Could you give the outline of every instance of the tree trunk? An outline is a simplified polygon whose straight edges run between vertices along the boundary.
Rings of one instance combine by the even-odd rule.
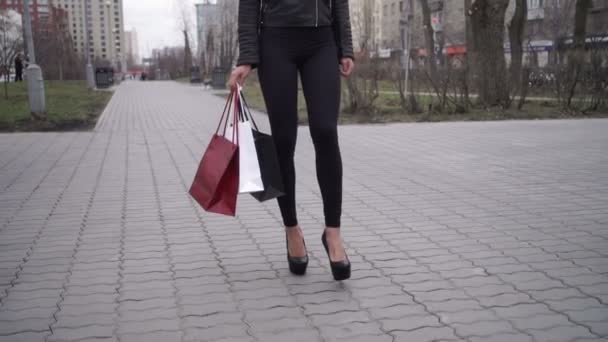
[[[574,97],[576,89],[582,69],[582,64],[584,63],[587,15],[592,3],[591,0],[577,0],[575,9],[574,28],[573,50],[568,64],[569,78],[567,106],[571,107],[572,98]]]
[[[523,80],[522,68],[523,60],[523,39],[527,16],[527,0],[516,0],[516,7],[515,12],[509,26],[509,35],[511,55],[510,76],[510,84],[511,94],[513,98],[518,95],[522,98],[524,96],[521,90],[523,86],[522,82]]]
[[[432,83],[436,83],[436,61],[434,49],[435,47],[434,36],[434,32],[433,28],[431,24],[431,14],[429,5],[427,0],[419,0],[420,5],[422,10],[423,26],[424,33],[425,37],[425,43],[427,54],[427,70],[431,79]]]
[[[473,47],[474,49],[472,26],[469,14],[471,9],[471,0],[464,0],[465,16],[465,30],[466,50],[465,61],[464,59],[465,67],[464,83],[463,85],[464,89],[463,90],[465,98],[465,103],[467,107],[471,103],[469,93],[470,92],[471,80],[473,79],[473,75],[471,71],[471,66],[474,62],[473,61]]]
[[[509,101],[508,81],[506,63],[504,52],[504,26],[506,10],[510,0],[476,0],[473,4],[470,12],[473,35],[473,58],[478,76],[477,86],[479,95],[480,102],[486,107],[499,105],[506,106]]]
[[[188,30],[183,30],[183,31],[185,47],[184,60],[184,73],[189,76],[189,72],[191,65],[192,67],[192,58],[190,46]]]

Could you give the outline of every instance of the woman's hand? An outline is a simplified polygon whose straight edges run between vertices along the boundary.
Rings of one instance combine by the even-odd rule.
[[[237,89],[237,85],[241,85],[242,86],[252,69],[251,65],[240,65],[233,70],[230,76],[228,83],[228,85],[231,90],[235,90]]]
[[[346,77],[350,76],[354,69],[355,65],[353,59],[347,57],[341,59],[340,67],[340,71],[343,76]]]

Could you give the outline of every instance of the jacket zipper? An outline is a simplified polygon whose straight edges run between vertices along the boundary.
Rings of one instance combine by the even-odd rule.
[[[315,9],[316,13],[314,14],[316,14],[315,19],[315,27],[318,27],[318,15],[319,17],[318,8],[318,0],[315,0],[315,6],[316,4]]]

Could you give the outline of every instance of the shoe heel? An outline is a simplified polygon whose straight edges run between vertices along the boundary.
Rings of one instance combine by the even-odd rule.
[[[286,234],[286,241],[287,259],[289,267],[290,272],[295,275],[304,275],[306,272],[309,260],[307,255],[303,257],[292,257],[289,255],[288,240]],[[305,246],[305,242],[304,243]]]
[[[345,260],[334,262],[332,261],[330,255],[325,232],[324,232],[322,236],[322,242],[327,254],[329,260],[332,273],[334,280],[339,281],[349,279],[351,276],[351,265],[347,255]]]

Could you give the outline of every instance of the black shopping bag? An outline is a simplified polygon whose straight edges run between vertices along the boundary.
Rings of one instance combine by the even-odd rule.
[[[261,202],[273,199],[284,195],[284,187],[282,177],[274,143],[272,136],[253,129],[253,133],[260,169],[264,190],[260,192],[251,193],[252,196]]]
[[[259,130],[241,90],[240,94],[241,98],[241,115],[250,121],[253,125],[252,131],[259,163],[261,176],[264,187],[263,191],[249,193],[256,199],[261,202],[277,198],[284,195],[284,186],[275,145],[272,136],[264,133]]]

